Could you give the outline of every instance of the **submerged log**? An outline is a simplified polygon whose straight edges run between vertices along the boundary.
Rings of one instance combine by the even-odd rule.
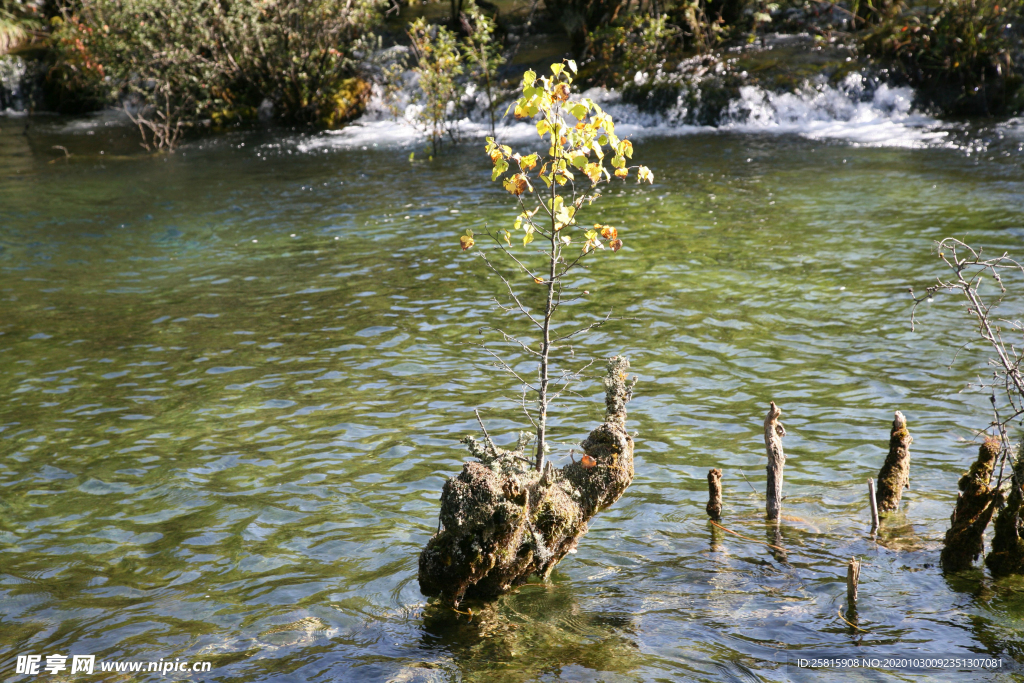
[[[723,506],[722,503],[722,492],[721,483],[722,471],[716,467],[709,470],[707,477],[709,493],[709,501],[706,507],[707,514],[714,520],[719,520]]]
[[[784,427],[778,419],[781,415],[781,409],[772,401],[767,415],[764,422],[764,436],[768,458],[767,473],[766,515],[769,520],[778,519],[781,511],[783,476],[783,472],[786,458],[782,446],[782,438],[786,433]]]
[[[1024,492],[1022,488],[1024,482],[1024,453],[1018,452],[1011,477],[1009,494],[1006,499],[1005,506],[1000,508],[994,524],[994,535],[992,541],[992,549],[985,559],[985,564],[994,575],[1024,574],[1024,524],[1021,519],[1021,510],[1024,505]],[[998,509],[1002,501],[1002,493],[997,490],[994,505]]]
[[[977,459],[958,482],[959,494],[951,520],[951,527],[946,533],[941,558],[941,565],[944,571],[957,571],[969,568],[983,551],[984,532],[995,510],[996,491],[989,487],[996,459],[1001,451],[1001,440],[997,437],[990,437],[980,446]]]
[[[628,359],[616,356],[608,362],[608,376],[605,380],[606,418],[581,444],[584,457],[560,469],[546,468],[543,474],[534,470],[523,454],[530,437],[521,434],[517,449],[505,450],[489,444],[483,446],[470,436],[463,440],[478,462],[467,462],[458,476],[447,481],[442,490],[440,518],[443,528],[429,540],[419,559],[419,583],[422,592],[456,606],[466,597],[495,597],[526,581],[532,573],[546,578],[561,559],[576,548],[594,514],[614,503],[633,481],[633,438],[625,430],[626,410],[636,379],[627,383]]]
[[[892,512],[898,509],[903,489],[909,487],[910,456],[909,447],[913,440],[909,433],[906,420],[903,414],[897,410],[894,415],[894,419],[890,436],[889,453],[878,475],[876,495],[878,508],[883,512]]]

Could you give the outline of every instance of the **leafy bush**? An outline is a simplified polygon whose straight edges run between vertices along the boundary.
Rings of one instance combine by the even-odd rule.
[[[997,0],[942,0],[937,9],[929,15],[923,17],[895,11],[867,33],[863,39],[864,47],[869,53],[892,60],[910,81],[929,90],[940,106],[954,111],[989,110],[1003,105],[1012,89],[1007,87],[1020,82],[1013,69],[1012,51],[1015,40],[1012,27],[1020,18],[1022,4],[1019,0],[1008,3]]]
[[[465,60],[469,64],[470,76],[485,92],[487,99],[487,107],[492,135],[495,135],[495,124],[496,96],[498,92],[498,71],[505,61],[500,44],[494,39],[495,22],[484,14],[476,5],[471,3],[468,14],[462,15],[462,25],[466,36],[463,42],[463,52]]]
[[[219,38],[222,62],[230,82],[229,99],[236,99],[252,106],[258,106],[263,98],[271,99],[279,117],[290,121],[328,124],[336,120],[339,109],[347,99],[366,97],[369,88],[359,88],[347,80],[356,77],[361,56],[369,47],[370,31],[380,19],[381,0],[350,0],[344,3],[333,0],[270,0],[258,3],[236,0],[230,3]]]
[[[40,18],[41,13],[34,3],[30,3],[23,0],[0,0],[0,55],[5,54],[28,42],[33,33],[38,31],[43,27]]]
[[[577,58],[583,57],[587,46],[587,34],[615,23],[619,16],[628,6],[629,0],[545,0],[545,5],[550,16],[561,25],[569,37],[572,51]]]
[[[435,155],[446,137],[455,142],[455,134],[452,114],[460,102],[465,88],[459,78],[463,71],[462,55],[455,34],[444,27],[428,25],[422,16],[409,26],[408,35],[417,61],[413,71],[418,77],[422,110],[418,116],[424,127]]]
[[[378,0],[351,0],[344,5],[327,0],[267,0],[258,4],[235,0],[81,0],[66,4],[54,24],[52,45],[58,60],[52,76],[59,91],[97,93],[99,99],[113,103],[127,98],[126,110],[139,127],[146,148],[174,149],[186,129],[207,118],[222,120],[234,116],[253,116],[263,99],[270,99],[281,118],[304,123],[338,123],[340,110],[358,110],[370,90],[365,84],[354,83],[360,51],[377,16]]]
[[[429,24],[421,17],[409,25],[407,32],[415,62],[411,70],[417,81],[418,91],[413,97],[419,106],[414,115],[414,122],[422,128],[428,137],[432,154],[436,155],[446,139],[453,143],[458,141],[457,119],[465,114],[464,102],[470,82],[474,82],[486,95],[487,101],[485,106],[493,133],[495,126],[495,112],[499,93],[498,71],[504,62],[500,44],[494,38],[494,21],[485,16],[473,2],[465,2],[468,13],[459,18],[466,35],[460,40],[456,33],[443,26]],[[386,100],[396,116],[400,113],[406,63],[402,57],[384,71]]]
[[[76,78],[95,79],[112,102],[126,95],[132,102],[124,107],[139,128],[146,148],[174,149],[185,129],[220,103],[216,94],[224,82],[224,65],[217,61],[219,27],[224,23],[224,11],[220,5],[201,0],[83,0],[75,13],[66,8],[63,17],[56,22],[54,33],[57,48],[68,48],[69,54],[61,61]]]
[[[587,37],[588,53],[594,58],[585,71],[588,82],[609,87],[617,86],[632,79],[639,72],[647,72],[662,63],[668,53],[675,45],[675,40],[679,35],[679,30],[669,24],[665,14],[657,18],[646,15],[630,15],[622,21],[590,32]]]

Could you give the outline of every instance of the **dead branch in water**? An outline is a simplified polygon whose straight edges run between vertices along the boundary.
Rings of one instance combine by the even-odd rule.
[[[783,477],[783,472],[786,458],[782,446],[782,438],[786,433],[782,423],[777,420],[783,411],[772,401],[767,415],[764,422],[764,436],[768,458],[767,473],[766,511],[768,520],[777,520],[781,512]]]

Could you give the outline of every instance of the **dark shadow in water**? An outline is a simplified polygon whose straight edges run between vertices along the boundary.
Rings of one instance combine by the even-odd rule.
[[[429,604],[423,615],[423,646],[434,651],[445,651],[455,660],[463,681],[533,681],[542,676],[561,676],[564,669],[582,668],[591,672],[624,675],[642,666],[643,658],[639,648],[633,614],[582,609],[571,585],[532,585],[528,584],[492,602],[467,602],[460,606],[460,611],[472,611],[472,616],[461,614],[438,603]]]
[[[896,551],[918,551],[926,547],[924,540],[919,537],[913,523],[907,519],[905,509],[882,516],[876,538],[879,545],[889,550]]]
[[[946,572],[942,575],[951,591],[971,596],[974,604],[986,607],[985,613],[967,613],[967,626],[977,642],[982,644],[984,649],[978,653],[1002,659],[1001,671],[1024,671],[1024,640],[1020,639],[1019,619],[1024,610],[1024,577],[1008,577],[994,580],[987,575],[980,557],[973,568],[957,572]]]
[[[719,528],[709,522],[708,526],[710,530],[709,549],[713,552],[719,552],[723,550],[724,532]]]

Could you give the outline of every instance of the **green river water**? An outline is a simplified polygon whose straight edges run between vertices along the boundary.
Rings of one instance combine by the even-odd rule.
[[[209,661],[211,673],[40,675],[48,680],[373,681],[607,681],[1022,680],[1012,669],[1024,659],[1024,580],[992,578],[981,569],[945,578],[936,565],[960,475],[978,450],[972,433],[990,420],[987,397],[960,390],[986,372],[984,348],[955,352],[973,333],[957,300],[937,298],[910,331],[908,285],[923,288],[941,273],[932,242],[948,235],[1024,257],[1024,154],[1010,129],[966,132],[970,144],[917,149],[875,148],[782,135],[722,133],[637,138],[635,158],[655,170],[654,186],[619,185],[586,219],[618,226],[626,247],[595,261],[578,286],[591,292],[570,309],[584,323],[611,311],[626,318],[590,333],[576,348],[577,357],[627,354],[639,379],[628,428],[637,431],[636,479],[621,500],[595,518],[577,553],[559,564],[549,584],[531,583],[490,604],[468,602],[473,620],[426,601],[416,584],[417,553],[436,529],[440,488],[468,457],[457,439],[477,431],[473,409],[480,408],[493,436],[507,444],[524,425],[515,386],[474,347],[502,285],[457,244],[465,227],[502,226],[515,214],[476,142],[432,162],[409,164],[407,148],[311,149],[292,131],[249,131],[191,143],[173,155],[145,156],[124,128],[44,119],[0,119],[0,679],[13,680],[17,655],[94,654],[98,660]],[[901,508],[872,540],[865,482],[882,464],[894,409],[905,412],[914,438],[911,483]],[[801,653],[943,657],[977,653],[1003,657],[1002,672],[806,671],[786,664]],[[771,399],[783,407],[787,450],[785,518],[777,535],[763,520],[764,450],[761,424]],[[597,365],[577,395],[554,406],[553,458],[557,466],[604,413]],[[724,469],[725,525],[748,540],[708,525],[706,472],[713,465]],[[846,561],[863,559],[857,631],[844,623]]]

